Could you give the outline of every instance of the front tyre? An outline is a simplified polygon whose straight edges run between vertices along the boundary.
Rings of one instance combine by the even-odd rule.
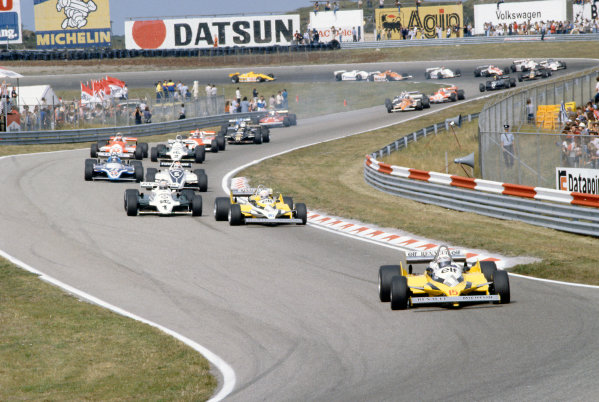
[[[306,225],[307,221],[307,209],[304,203],[297,203],[295,206],[296,213],[295,214],[296,218],[301,220],[302,221],[301,225]]]
[[[93,178],[93,168],[95,163],[95,159],[86,159],[85,162],[84,179],[87,181],[91,181]],[[92,146],[94,145],[93,143]]]
[[[500,302],[493,302],[496,304],[506,304],[510,303],[510,293],[509,280],[508,275],[506,271],[501,271],[497,270],[493,277],[493,294],[496,294],[500,296]]]
[[[381,302],[390,302],[391,282],[392,278],[396,276],[400,276],[401,274],[399,265],[384,265],[379,268],[378,283],[379,298]]]
[[[202,144],[202,146],[196,146],[194,150],[194,162],[197,163],[203,163],[203,162],[205,159],[205,148]]]
[[[229,222],[231,226],[238,226],[244,223],[244,217],[241,211],[241,208],[239,204],[231,204],[228,215]]]
[[[403,310],[407,309],[408,305],[408,291],[407,278],[404,276],[393,276],[391,283],[390,300],[391,310]]]
[[[137,216],[138,214],[138,202],[139,192],[136,190],[126,190],[125,197],[125,208],[128,216]]]
[[[230,199],[227,197],[216,197],[214,205],[214,216],[216,221],[226,221],[228,218],[230,206]]]
[[[191,208],[192,216],[201,216],[202,214],[202,198],[200,195],[196,195],[192,198],[191,203]]]

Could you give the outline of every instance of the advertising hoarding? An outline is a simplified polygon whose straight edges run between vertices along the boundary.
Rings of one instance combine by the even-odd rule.
[[[556,189],[565,191],[599,195],[599,169],[574,168],[564,167],[556,167]]]
[[[0,44],[22,44],[21,11],[21,7],[20,0],[0,0]]]
[[[109,47],[111,43],[111,33],[109,0],[34,0],[35,27],[38,49],[80,48],[96,47]]]
[[[349,42],[353,41],[353,29],[359,32],[358,41],[364,41],[364,34],[363,25],[364,23],[363,10],[359,10],[343,11],[332,12],[334,11],[327,11],[315,13],[311,12],[309,28],[316,29],[319,33],[320,42],[327,43],[334,39],[339,40],[339,34],[342,42]],[[336,32],[335,38],[333,36],[333,26]]]
[[[596,20],[599,16],[599,0],[591,0],[590,2],[586,2],[586,1],[582,4],[572,4],[573,9],[573,13],[572,13],[574,21],[587,20]]]
[[[291,44],[295,32],[300,30],[300,15],[271,15],[267,16],[205,17],[139,21],[125,21],[125,44],[127,49],[187,49],[208,48],[218,46],[238,46],[243,47],[285,45]]]
[[[503,24],[528,22],[567,21],[567,13],[566,0],[547,0],[545,1],[538,1],[502,3],[498,5],[494,3],[492,4],[474,5],[474,34],[484,34],[484,23],[490,23],[494,25]]]
[[[419,32],[426,38],[433,38],[437,37],[437,27],[442,28],[444,39],[448,27],[454,27],[463,28],[463,5],[457,5],[429,6],[411,7],[401,7],[401,12],[396,8],[375,9],[376,29],[382,39],[390,39],[395,40],[402,39],[401,30],[402,27],[412,28],[417,27]],[[462,36],[463,29],[458,29],[457,35]],[[455,37],[455,32],[451,37]]]

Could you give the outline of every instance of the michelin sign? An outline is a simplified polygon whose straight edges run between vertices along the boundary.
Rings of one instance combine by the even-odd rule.
[[[20,0],[0,0],[0,44],[22,44],[21,18],[21,11]]]
[[[37,45],[38,49],[80,48],[95,47],[109,47],[111,43],[110,17],[109,0],[34,0],[35,22]]]

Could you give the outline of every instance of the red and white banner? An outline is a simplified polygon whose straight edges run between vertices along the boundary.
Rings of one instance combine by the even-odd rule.
[[[98,81],[92,79],[91,83],[81,83],[81,104],[99,103],[112,98],[119,98],[123,96],[123,89],[126,85],[124,81],[118,79],[113,77],[107,76],[106,78]]]
[[[127,49],[186,49],[209,48],[220,46],[234,46],[245,47],[283,45],[289,45],[292,41],[295,33],[300,31],[300,16],[296,14],[290,15],[247,16],[203,18],[205,17],[139,21],[125,21],[125,44]]]
[[[309,29],[316,29],[319,33],[320,42],[327,43],[334,39],[344,42],[353,42],[353,32],[356,32],[356,41],[364,41],[364,34],[363,25],[364,23],[363,10],[359,10],[343,11],[332,12],[334,11],[318,12],[319,13],[310,12],[310,20]]]

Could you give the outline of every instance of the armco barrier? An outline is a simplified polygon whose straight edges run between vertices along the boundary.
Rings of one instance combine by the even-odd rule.
[[[455,210],[471,212],[500,219],[517,220],[531,224],[568,232],[599,237],[599,196],[551,189],[510,184],[425,171],[381,163],[377,158],[406,147],[411,142],[416,141],[432,131],[447,128],[447,122],[442,122],[407,135],[371,154],[366,156],[364,167],[364,176],[367,183],[384,192],[421,202],[433,204]],[[472,119],[475,115],[469,115],[467,119]]]
[[[105,140],[119,132],[127,136],[139,137],[166,134],[203,128],[225,124],[232,119],[258,117],[264,115],[264,112],[254,112],[250,113],[245,113],[227,114],[196,118],[178,120],[160,123],[144,124],[129,126],[100,128],[94,129],[42,131],[16,132],[0,132],[0,145],[19,145],[42,144],[72,143],[89,142],[100,140]]]

